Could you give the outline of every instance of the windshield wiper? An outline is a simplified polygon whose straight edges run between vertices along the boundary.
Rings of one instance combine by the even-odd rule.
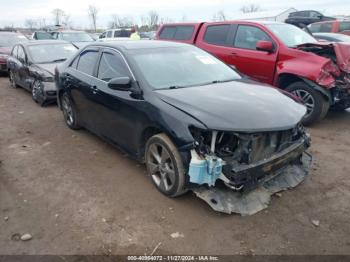
[[[58,59],[51,61],[52,63],[59,62],[63,62],[67,60],[67,58],[60,58],[62,59]]]
[[[215,80],[211,82],[212,84],[221,83],[231,82],[235,80],[236,79],[229,79],[225,80]]]

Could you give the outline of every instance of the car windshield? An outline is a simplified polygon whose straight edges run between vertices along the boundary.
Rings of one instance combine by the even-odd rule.
[[[94,41],[92,37],[88,34],[84,32],[73,32],[69,33],[62,33],[62,39],[66,41],[73,42],[87,42]]]
[[[268,24],[267,26],[284,44],[289,47],[295,47],[302,44],[311,43],[317,43],[317,40],[313,37],[299,28],[295,26],[287,24]]]
[[[236,80],[241,78],[240,75],[228,66],[213,56],[195,47],[189,46],[183,47],[175,47],[151,49],[145,49],[135,50],[131,52],[132,59],[136,66],[149,84],[155,89],[181,88],[186,87],[203,85],[213,83],[224,82]]]
[[[63,43],[64,44],[47,44],[33,45],[28,47],[29,52],[32,59],[32,62],[37,63],[49,63],[60,62],[64,61],[74,54],[77,50],[78,49],[71,44],[67,44]]]
[[[11,47],[14,45],[19,43],[28,41],[28,40],[24,35],[18,34],[0,34],[0,47]]]

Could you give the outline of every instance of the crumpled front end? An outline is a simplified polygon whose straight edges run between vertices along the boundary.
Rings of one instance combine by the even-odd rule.
[[[310,145],[310,139],[300,124],[299,125],[293,129],[280,131],[253,133],[245,133],[210,131],[206,131],[193,128],[191,131],[196,142],[196,146],[191,153],[191,160],[188,173],[193,190],[197,196],[206,201],[214,210],[227,213],[239,213],[243,215],[248,215],[256,213],[266,207],[271,195],[279,191],[294,187],[304,180],[310,167],[311,159],[305,151]]]
[[[333,101],[330,101],[333,107],[340,108],[344,109],[350,107],[350,45],[346,43],[332,43],[328,44],[322,43],[316,44],[306,44],[298,46],[298,49],[308,52],[311,52],[315,54],[329,59],[329,60],[320,71],[319,75],[316,81],[319,85],[324,87],[329,88],[333,98]]]

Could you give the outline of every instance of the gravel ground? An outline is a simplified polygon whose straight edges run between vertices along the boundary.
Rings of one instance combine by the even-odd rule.
[[[176,199],[167,199],[155,189],[146,175],[146,168],[85,130],[75,132],[65,126],[61,113],[54,104],[43,109],[32,101],[30,94],[22,89],[10,89],[7,77],[0,77],[0,254],[149,254],[160,243],[157,254],[350,254],[350,138],[350,112],[332,113],[322,122],[309,129],[313,140],[311,151],[315,160],[311,174],[305,182],[293,190],[285,192],[279,197],[274,197],[269,208],[253,216],[224,215],[212,211],[210,207],[191,193]],[[32,236],[32,240],[22,241],[16,238],[27,233]]]

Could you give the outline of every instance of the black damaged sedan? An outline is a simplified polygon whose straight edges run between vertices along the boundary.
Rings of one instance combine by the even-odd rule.
[[[12,87],[15,87],[19,86],[31,92],[33,100],[42,106],[49,102],[56,101],[56,96],[57,92],[54,81],[54,70],[56,66],[71,57],[78,49],[70,43],[64,41],[48,40],[39,40],[37,41],[31,41],[20,43],[14,46],[7,61],[7,66],[9,74],[9,79]]]
[[[120,148],[146,164],[149,176],[159,191],[170,197],[178,196],[190,189],[201,187],[209,188],[218,187],[225,187],[232,191],[247,192],[287,170],[292,173],[300,174],[301,170],[307,173],[307,167],[302,160],[310,140],[300,123],[306,111],[304,106],[279,90],[242,77],[230,67],[211,55],[193,46],[183,44],[158,41],[125,41],[121,42],[99,43],[92,44],[79,51],[77,55],[57,68],[56,75],[56,82],[58,89],[58,103],[63,112],[65,122],[72,129],[86,128],[108,142]]]

